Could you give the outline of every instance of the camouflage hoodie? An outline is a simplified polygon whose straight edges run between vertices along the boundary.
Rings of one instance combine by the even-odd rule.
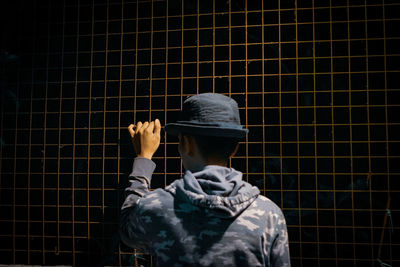
[[[155,257],[158,266],[290,266],[287,229],[284,217],[279,207],[267,198],[260,195],[259,190],[242,180],[242,173],[231,168],[210,165],[195,174],[187,170],[182,178],[175,181],[164,189],[149,190],[151,176],[155,168],[155,163],[144,158],[136,158],[130,178],[131,186],[126,189],[127,196],[122,207],[121,216],[121,238],[128,246],[145,249]]]

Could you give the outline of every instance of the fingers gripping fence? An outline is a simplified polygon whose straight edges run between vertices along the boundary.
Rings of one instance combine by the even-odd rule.
[[[153,266],[152,258],[143,252],[130,249],[120,243],[118,232],[119,208],[134,154],[126,127],[131,123],[159,118],[162,124],[175,121],[185,99],[195,93],[216,92],[232,96],[239,104],[242,123],[250,131],[230,165],[243,172],[246,179],[282,208],[287,220],[293,266],[396,266],[400,263],[399,212],[400,168],[399,107],[400,92],[398,80],[400,48],[400,4],[396,1],[333,0],[311,1],[193,1],[186,0],[134,1],[125,0],[27,1],[19,1],[4,7],[0,50],[1,78],[0,245],[0,264],[135,265]],[[157,166],[151,188],[164,187],[180,176],[183,170],[177,150],[177,139],[162,132],[161,145],[154,158]]]

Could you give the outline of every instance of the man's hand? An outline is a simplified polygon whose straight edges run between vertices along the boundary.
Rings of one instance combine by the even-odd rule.
[[[147,122],[147,121],[143,123],[139,121],[136,125],[132,124],[128,126],[129,133],[132,139],[133,145],[136,152],[137,156],[146,158],[151,159],[153,155],[156,151],[159,146],[160,142],[160,136],[161,126],[160,122],[157,118],[155,121]]]

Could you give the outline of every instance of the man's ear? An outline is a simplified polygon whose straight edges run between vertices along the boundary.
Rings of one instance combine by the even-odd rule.
[[[185,151],[189,156],[193,156],[196,152],[197,147],[196,146],[195,139],[191,136],[187,135],[183,135],[183,144],[184,142]]]
[[[239,148],[239,144],[238,142],[234,150],[231,154],[230,157],[233,157],[237,152]]]

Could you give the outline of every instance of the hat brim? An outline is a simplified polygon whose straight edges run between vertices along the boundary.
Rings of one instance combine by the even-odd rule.
[[[176,136],[180,133],[183,133],[195,135],[210,136],[221,137],[238,138],[244,138],[249,131],[248,129],[231,128],[227,127],[215,126],[200,125],[180,123],[170,123],[165,126],[165,130],[168,134]]]

